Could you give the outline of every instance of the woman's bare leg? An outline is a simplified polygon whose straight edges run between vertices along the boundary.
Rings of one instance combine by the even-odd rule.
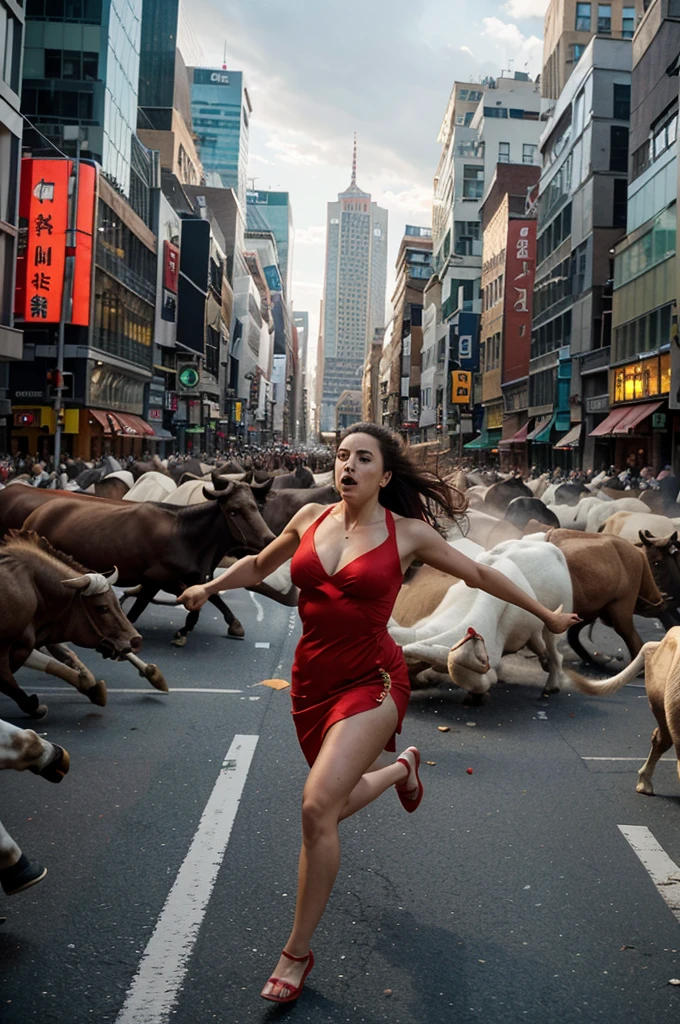
[[[311,770],[303,792],[302,815],[303,842],[299,862],[298,891],[294,926],[284,948],[294,956],[304,956],[309,950],[312,936],[324,911],[338,871],[340,859],[338,824],[351,794],[381,753],[397,725],[398,713],[392,697],[387,697],[379,708],[352,716],[335,724],[327,733],[320,752]],[[299,985],[306,964],[297,964],[281,957],[272,975],[293,987]],[[286,986],[267,983],[262,994],[286,995],[290,992]],[[398,765],[379,772],[394,770],[396,782],[404,778],[404,766]],[[387,784],[377,788],[375,797],[386,789]]]

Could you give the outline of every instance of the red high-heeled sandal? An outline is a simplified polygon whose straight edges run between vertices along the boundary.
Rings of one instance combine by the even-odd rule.
[[[289,1003],[295,1001],[299,996],[304,986],[306,980],[314,965],[314,955],[311,949],[306,956],[298,957],[289,953],[284,949],[281,954],[291,961],[298,963],[308,962],[299,985],[295,987],[291,983],[273,976],[269,978],[267,984],[279,985],[289,990],[289,995],[285,996],[279,996],[261,993],[263,999],[277,1003]]]
[[[407,812],[412,813],[418,808],[423,798],[424,788],[419,776],[420,754],[418,748],[411,746],[397,758],[397,762],[403,764],[408,770],[409,775],[402,785],[395,787],[400,802]],[[410,798],[405,794],[411,790],[405,788],[412,771],[415,771],[415,776],[418,786],[418,795],[414,798]],[[410,753],[413,757],[416,764],[413,768],[408,759],[405,755]]]

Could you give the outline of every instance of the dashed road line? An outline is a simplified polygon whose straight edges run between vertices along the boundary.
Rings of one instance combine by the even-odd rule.
[[[585,761],[623,761],[644,762],[647,755],[644,754],[637,757],[603,757],[599,756],[595,757],[594,756],[582,757],[581,759]],[[669,757],[662,757],[659,761],[674,763],[676,759]]]
[[[228,843],[258,739],[255,735],[236,735],[226,755],[219,775],[204,810],[195,835],[159,917],[115,1024],[167,1024],[182,987],[189,961]]]
[[[680,924],[680,867],[671,859],[646,826],[628,825],[617,825],[648,872],[659,893]]]
[[[238,694],[242,693],[243,689],[209,688],[179,687],[170,686],[170,693],[197,693]],[[121,688],[107,687],[107,694],[145,694],[161,696],[167,696],[150,685],[145,688]],[[81,692],[72,687],[55,687],[45,686],[40,689],[41,694],[55,694],[62,693],[75,695]]]

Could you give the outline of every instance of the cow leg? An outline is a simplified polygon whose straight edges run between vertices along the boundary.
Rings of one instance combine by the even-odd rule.
[[[228,636],[232,638],[244,638],[245,634],[244,628],[238,619],[236,618],[228,607],[218,595],[213,595],[208,599],[212,605],[219,609],[228,625]]]
[[[32,730],[25,730],[2,721],[0,735],[0,769],[12,769],[18,771],[29,770],[53,782],[59,782],[68,771],[70,762],[69,754],[62,748],[41,738]]]
[[[526,645],[527,648],[538,657],[541,667],[545,672],[549,672],[550,668],[550,660],[546,646],[542,639],[536,635],[532,635]]]
[[[563,665],[563,657],[557,647],[557,637],[546,628],[543,631],[543,638],[545,645],[549,662],[548,677],[543,690],[543,696],[547,696],[559,692],[564,679],[562,667]]]
[[[0,822],[0,884],[6,895],[17,894],[42,880],[47,875],[47,869],[39,864],[30,862]]]
[[[628,601],[622,603],[617,602],[610,606],[609,615],[612,627],[623,639],[628,649],[631,659],[635,658],[641,649],[642,641],[634,626],[633,619],[633,609]]]
[[[663,708],[659,708],[659,713],[652,707],[659,726],[653,731],[651,739],[651,748],[648,758],[638,773],[639,779],[636,790],[639,794],[654,795],[652,776],[659,758],[672,746],[672,738],[668,729]]]
[[[134,624],[145,610],[159,591],[161,587],[154,585],[146,584],[143,584],[137,597],[130,611],[127,615],[129,621]]]
[[[567,640],[572,649],[585,664],[589,664],[599,669],[606,668],[608,663],[601,659],[598,659],[585,648],[582,643],[580,637],[581,632],[589,626],[593,626],[595,620],[587,620],[570,627],[567,632]]]
[[[52,657],[48,658],[40,652],[33,652],[28,661],[35,660],[36,655],[45,659],[47,663],[42,670],[63,679],[82,693],[95,705],[103,707],[107,702],[107,691],[104,679],[97,680],[93,674],[71,649],[63,644],[52,644],[45,648]]]
[[[198,621],[200,613],[199,611],[192,611],[187,614],[184,626],[177,631],[172,639],[171,644],[178,647],[183,647],[187,644],[188,635],[195,627]]]
[[[15,701],[21,711],[35,719],[40,719],[44,718],[48,710],[47,706],[40,703],[38,696],[34,694],[29,696],[18,684],[14,678],[7,653],[0,657],[0,691]],[[25,659],[21,658],[15,667],[19,668]]]

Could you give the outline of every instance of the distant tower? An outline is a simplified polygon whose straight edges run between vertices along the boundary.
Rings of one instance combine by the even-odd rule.
[[[351,179],[348,189],[338,195],[338,201],[327,203],[327,236],[324,292],[323,355],[323,378],[320,415],[320,430],[327,431],[335,429],[335,407],[342,392],[346,390],[360,390],[364,363],[375,329],[384,327],[387,263],[387,239],[388,211],[379,207],[357,184],[357,148],[355,135],[354,140]]]

